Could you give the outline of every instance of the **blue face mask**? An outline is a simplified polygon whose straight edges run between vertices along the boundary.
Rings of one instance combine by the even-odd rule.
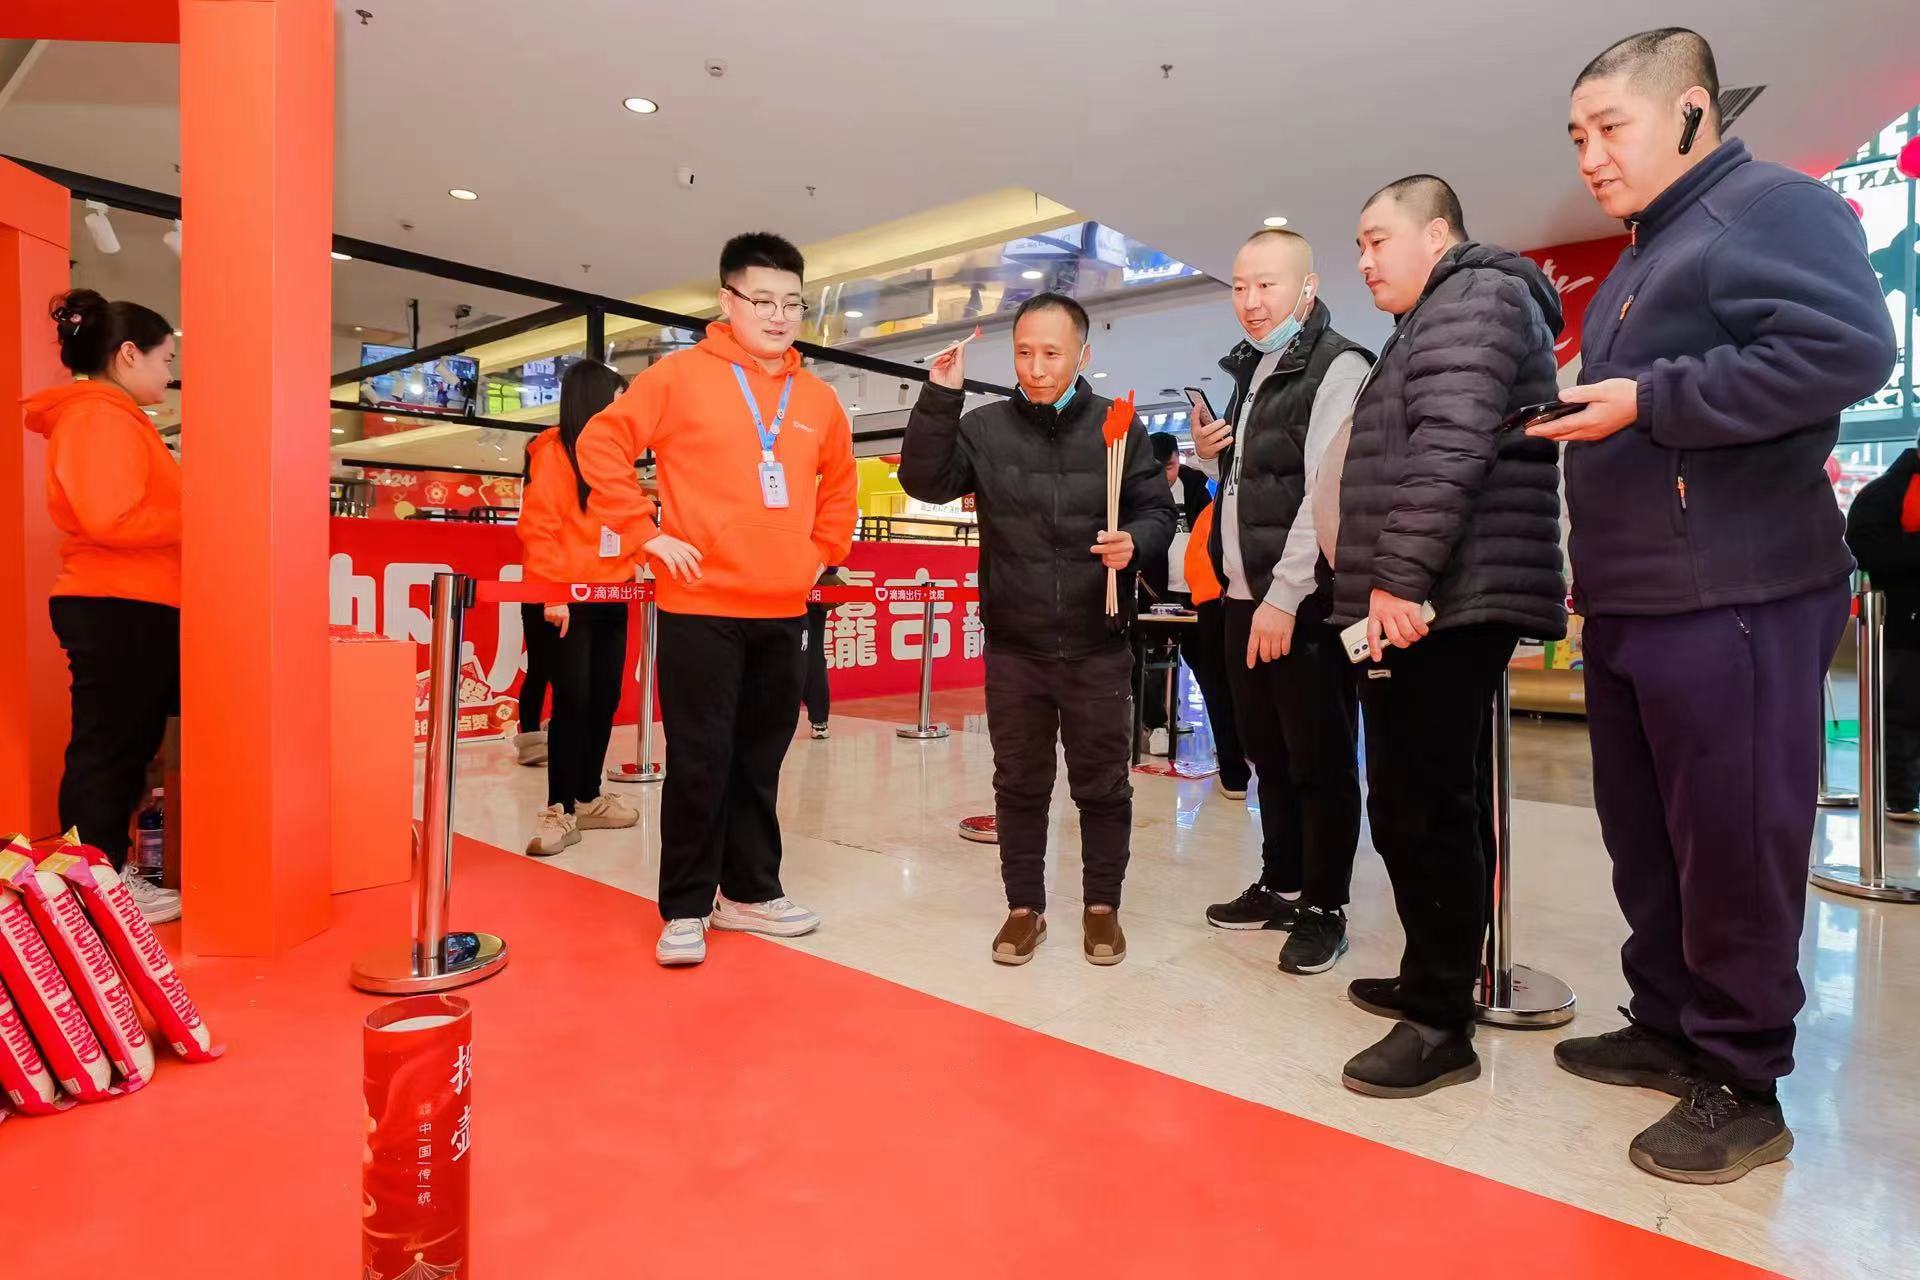
[[[1075,380],[1058,399],[1053,402],[1051,406],[1057,411],[1063,411],[1077,392],[1078,372],[1075,372]],[[1021,397],[1033,403],[1023,387],[1018,387]]]
[[[1248,342],[1258,351],[1268,354],[1283,350],[1299,335],[1304,326],[1304,318],[1297,314],[1291,314],[1262,337],[1248,337]],[[1308,300],[1310,282],[1304,281],[1293,309],[1295,313],[1299,312],[1302,303]]]

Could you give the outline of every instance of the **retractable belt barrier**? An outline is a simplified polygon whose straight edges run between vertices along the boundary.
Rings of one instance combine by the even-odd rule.
[[[483,581],[475,583],[475,603],[507,603],[566,604],[655,602],[657,585],[651,581],[608,584],[572,584],[531,581]],[[814,588],[807,597],[808,604],[874,603],[879,604],[921,603],[930,605],[972,603],[981,599],[977,588],[929,584],[885,585],[881,586]]]

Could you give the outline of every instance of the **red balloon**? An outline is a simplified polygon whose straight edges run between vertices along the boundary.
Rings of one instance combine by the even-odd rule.
[[[1858,200],[1851,197],[1845,197],[1846,202],[1857,218],[1864,218],[1864,209],[1862,204]]]
[[[1909,179],[1920,180],[1920,137],[1915,137],[1907,142],[1898,153],[1895,164],[1899,172]]]

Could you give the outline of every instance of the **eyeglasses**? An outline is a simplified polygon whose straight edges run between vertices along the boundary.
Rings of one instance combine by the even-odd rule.
[[[803,301],[780,302],[776,300],[752,298],[729,285],[723,285],[722,289],[750,305],[756,316],[764,320],[772,320],[778,313],[782,318],[793,320],[805,315],[811,308]]]

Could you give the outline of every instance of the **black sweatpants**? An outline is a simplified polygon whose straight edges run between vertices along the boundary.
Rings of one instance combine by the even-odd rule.
[[[1885,788],[1888,807],[1910,811],[1920,806],[1920,650],[1888,647],[1885,652],[1884,710],[1885,714]]]
[[[1767,604],[1723,607],[1669,616],[1588,618],[1583,636],[1586,697],[1596,811],[1613,867],[1613,888],[1631,932],[1621,957],[1636,1021],[1691,1043],[1722,1082],[1761,1091],[1792,1070],[1796,1017],[1805,1001],[1799,967],[1822,738],[1822,681],[1847,619],[1848,589],[1840,583]]]
[[[1251,778],[1232,691],[1227,637],[1226,606],[1220,599],[1197,605],[1198,622],[1181,630],[1181,652],[1200,689],[1213,737],[1220,781],[1228,790],[1245,791]]]
[[[805,619],[739,619],[660,612],[658,657],[659,691],[668,756],[661,808],[660,910],[664,919],[706,917],[713,909],[716,890],[736,902],[764,902],[783,896],[779,875],[782,849],[776,809],[780,771],[797,723],[803,673],[800,645]]]
[[[561,804],[567,812],[598,797],[613,724],[627,677],[625,663],[630,607],[624,603],[569,604],[569,624],[566,636],[554,635],[552,659],[553,713],[548,731],[548,805]]]
[[[130,844],[130,823],[146,789],[147,769],[163,743],[168,718],[178,714],[180,690],[180,612],[171,606],[117,598],[60,596],[49,600],[53,629],[67,655],[71,674],[71,732],[58,799],[61,827],[77,829],[82,840],[101,849],[117,868],[124,868]]]
[[[805,656],[805,670],[803,700],[809,722],[814,725],[828,724],[831,704],[828,676],[825,631],[829,608],[821,605],[808,605],[804,640]]]
[[[1263,840],[1262,885],[1283,893],[1303,892],[1305,902],[1331,912],[1347,904],[1361,820],[1361,794],[1358,774],[1357,704],[1352,667],[1342,650],[1337,629],[1325,621],[1326,605],[1310,597],[1298,613],[1290,654],[1248,669],[1245,658],[1256,602],[1228,599],[1225,639],[1228,677],[1248,758],[1257,771]]]
[[[1399,975],[1402,1003],[1410,1020],[1445,1030],[1464,1030],[1474,1017],[1474,987],[1483,956],[1492,850],[1491,703],[1518,641],[1514,630],[1493,624],[1434,631],[1405,650],[1388,648],[1381,665],[1363,664],[1358,673],[1365,714],[1369,790],[1367,807],[1374,844],[1388,871],[1406,940]]]
[[[1080,812],[1084,903],[1118,908],[1129,855],[1131,820],[1132,652],[1124,641],[1084,658],[1055,659],[994,649],[989,638],[986,660],[986,706],[993,753],[997,825],[1003,877],[1009,908],[1046,909],[1045,869],[1047,836],[1058,749],[1064,745],[1071,794]]]
[[[554,647],[558,641],[557,629],[545,621],[543,605],[527,603],[521,606],[522,629],[528,657],[519,697],[520,733],[540,732],[548,717],[545,712],[550,686]]]

